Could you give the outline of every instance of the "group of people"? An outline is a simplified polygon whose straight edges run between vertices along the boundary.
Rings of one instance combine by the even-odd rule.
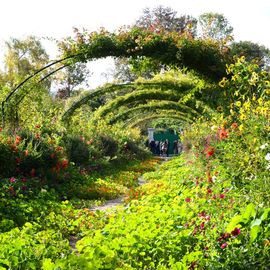
[[[153,141],[155,140],[150,141],[149,146],[151,152],[155,155],[165,156],[169,156],[170,143],[168,139],[164,140],[166,141]],[[182,149],[182,144],[177,140],[176,139],[173,143],[173,154],[176,155],[181,153]]]

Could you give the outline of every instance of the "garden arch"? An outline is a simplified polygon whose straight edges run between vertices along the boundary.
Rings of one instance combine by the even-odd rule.
[[[83,33],[76,32],[76,39],[69,38],[62,43],[63,57],[59,60],[53,62],[32,74],[23,81],[8,94],[2,103],[2,126],[5,126],[5,108],[9,103],[10,99],[26,84],[33,78],[40,75],[44,71],[51,67],[55,66],[60,63],[63,65],[45,75],[41,80],[47,77],[68,65],[71,65],[77,62],[86,62],[92,60],[109,56],[118,57],[129,57],[134,58],[143,56],[153,58],[165,65],[173,65],[181,68],[186,67],[195,71],[212,80],[218,80],[226,74],[225,71],[226,63],[231,62],[226,51],[222,51],[219,45],[216,42],[199,39],[192,39],[179,33],[158,33],[138,28],[132,28],[126,31],[121,30],[117,33],[111,33],[101,29],[99,32]]]

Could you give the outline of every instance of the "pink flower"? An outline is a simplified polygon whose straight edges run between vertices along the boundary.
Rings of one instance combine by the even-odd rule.
[[[221,244],[220,248],[221,246],[221,249],[225,249],[228,245],[226,242],[222,244]]]
[[[203,230],[205,227],[205,223],[203,221],[200,225],[200,229]]]
[[[236,228],[230,233],[234,236],[238,236],[241,232],[242,231],[238,228]]]
[[[16,179],[13,177],[12,177],[8,180],[12,183],[16,182]]]

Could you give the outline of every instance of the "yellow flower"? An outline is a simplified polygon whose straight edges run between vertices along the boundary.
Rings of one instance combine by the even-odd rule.
[[[241,106],[241,101],[237,101],[235,104],[236,106],[240,108]]]
[[[249,103],[251,102],[245,102],[243,105],[244,109],[248,110],[249,109],[250,109],[251,104]]]
[[[223,88],[223,86],[224,88],[227,82],[227,78],[224,77],[219,83],[219,86]]]
[[[246,115],[242,114],[241,114],[239,118],[241,119],[239,120],[246,120],[247,119]]]
[[[261,98],[258,99],[258,104],[261,105],[263,104],[263,99]]]
[[[244,129],[244,127],[242,123],[240,126],[239,124],[239,130],[242,132]]]
[[[218,106],[217,109],[217,111],[221,112],[223,110],[222,106]]]

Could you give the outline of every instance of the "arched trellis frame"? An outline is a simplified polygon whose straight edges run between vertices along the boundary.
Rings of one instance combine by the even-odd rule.
[[[90,100],[101,97],[107,94],[121,92],[129,93],[138,90],[147,90],[147,91],[155,89],[164,90],[164,91],[169,90],[179,92],[181,91],[184,92],[193,87],[196,87],[192,83],[182,82],[176,83],[168,80],[164,80],[161,82],[155,82],[151,81],[120,84],[111,84],[100,87],[94,90],[88,91],[79,96],[77,100],[72,103],[70,107],[66,109],[66,110],[63,114],[62,119],[66,121],[76,110],[85,104],[87,104]]]
[[[158,100],[162,101],[165,100],[177,102],[178,101],[183,97],[183,93],[176,93],[172,91],[165,91],[153,89],[148,89],[150,90],[141,90],[127,94],[123,96],[118,97],[104,105],[95,112],[94,117],[104,117],[121,106],[129,104],[133,102],[143,102],[151,100]]]
[[[1,104],[2,114],[2,126],[5,127],[5,107],[14,94],[25,84],[45,70],[59,63],[64,63],[64,65],[68,63],[85,62],[96,59],[110,56],[117,57],[130,57],[134,58],[144,56],[156,59],[166,65],[174,65],[180,67],[186,67],[192,69],[206,77],[217,80],[224,76],[226,63],[231,62],[225,49],[222,51],[216,43],[200,39],[191,39],[178,33],[156,33],[138,28],[134,28],[127,31],[119,31],[119,33],[112,33],[102,30],[99,33],[95,32],[82,34],[78,32],[76,36],[76,40],[69,39],[63,43],[62,49],[64,49],[63,58],[53,62],[35,72],[19,84],[9,93]]]
[[[113,124],[119,121],[125,121],[125,120],[130,118],[132,115],[137,114],[141,112],[155,111],[159,109],[162,110],[170,110],[174,109],[176,111],[185,113],[185,115],[189,118],[194,118],[199,115],[197,111],[186,105],[178,102],[170,101],[152,101],[148,104],[141,105],[137,107],[131,108],[120,113],[115,116],[115,115],[110,119],[109,124]]]
[[[27,94],[31,92],[31,91],[36,85],[37,84],[42,82],[52,75],[61,70],[72,64],[70,62],[64,63],[70,59],[76,57],[74,56],[69,56],[52,62],[40,69],[36,71],[25,79],[20,83],[13,89],[12,89],[6,97],[2,102],[1,104],[2,120],[2,126],[4,129],[5,125],[5,108],[6,104],[8,104],[12,97],[14,97],[18,92],[21,89],[32,79],[35,78],[41,74],[42,74],[42,72],[47,70],[53,66],[58,65],[56,64],[62,63],[62,65],[54,70],[50,71],[37,81],[37,83],[32,86],[25,91],[21,98],[16,102],[15,106],[17,106],[20,104]]]

